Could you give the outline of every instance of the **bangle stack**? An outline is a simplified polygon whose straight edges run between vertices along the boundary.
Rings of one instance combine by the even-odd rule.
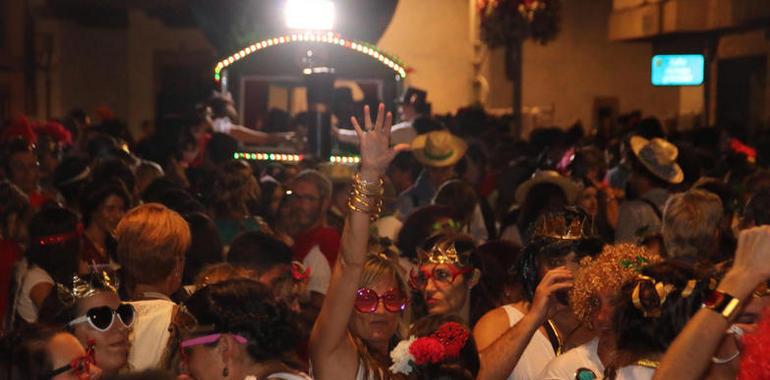
[[[381,177],[376,181],[367,181],[362,179],[359,174],[355,174],[353,178],[353,187],[348,202],[348,207],[350,211],[363,213],[369,215],[371,220],[374,221],[378,218],[382,208],[382,198],[384,191],[383,185],[385,183]]]

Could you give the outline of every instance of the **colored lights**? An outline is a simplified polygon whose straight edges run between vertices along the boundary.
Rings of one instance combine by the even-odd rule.
[[[302,154],[284,153],[254,152],[256,153],[244,152],[238,152],[234,154],[234,159],[240,159],[254,161],[264,161],[285,162],[294,163],[302,161],[304,157]],[[360,156],[346,155],[333,155],[329,157],[329,162],[341,164],[356,164],[360,163]]]
[[[234,154],[234,159],[240,159],[256,161],[268,161],[291,162],[299,162],[303,160],[303,155],[299,154],[283,153],[267,153],[261,152],[253,153],[243,152],[239,152]]]
[[[306,41],[324,43],[340,46],[367,55],[393,70],[401,79],[405,78],[407,73],[403,63],[396,57],[388,55],[380,50],[375,46],[364,42],[347,40],[340,37],[340,35],[330,32],[317,32],[297,32],[276,37],[267,38],[261,41],[253,43],[248,47],[241,50],[231,55],[217,63],[214,70],[214,77],[216,81],[220,80],[222,70],[227,67],[257,51],[268,47],[279,46],[289,43]]]
[[[332,155],[334,156],[330,156],[329,162],[333,163],[352,164],[356,164],[360,162],[360,157],[358,156],[346,156]]]

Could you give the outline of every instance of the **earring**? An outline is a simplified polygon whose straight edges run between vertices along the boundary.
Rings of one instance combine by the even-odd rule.
[[[228,367],[224,367],[222,372],[222,376],[224,377],[228,377],[229,375],[229,371]]]

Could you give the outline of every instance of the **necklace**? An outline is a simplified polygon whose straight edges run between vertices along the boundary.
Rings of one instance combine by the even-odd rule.
[[[658,361],[653,360],[649,359],[640,359],[640,360],[633,364],[638,365],[646,368],[650,368],[655,369],[660,365],[660,362]]]

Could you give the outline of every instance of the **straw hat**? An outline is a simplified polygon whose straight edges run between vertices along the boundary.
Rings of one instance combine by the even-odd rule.
[[[678,155],[678,151],[677,147],[666,140],[661,138],[654,138],[649,140],[639,136],[631,136],[630,143],[633,152],[637,159],[655,176],[667,182],[674,184],[681,183],[684,179],[684,173],[676,161]]]
[[[453,165],[461,159],[467,149],[467,144],[460,138],[447,131],[441,130],[419,135],[412,141],[411,145],[412,151],[416,159],[423,164],[432,167],[444,167]]]
[[[534,173],[532,177],[521,184],[517,187],[515,196],[516,202],[520,205],[524,203],[529,193],[533,186],[544,183],[549,183],[557,186],[562,189],[569,204],[574,204],[580,191],[580,186],[569,178],[560,174],[556,171],[552,170],[539,170]]]

